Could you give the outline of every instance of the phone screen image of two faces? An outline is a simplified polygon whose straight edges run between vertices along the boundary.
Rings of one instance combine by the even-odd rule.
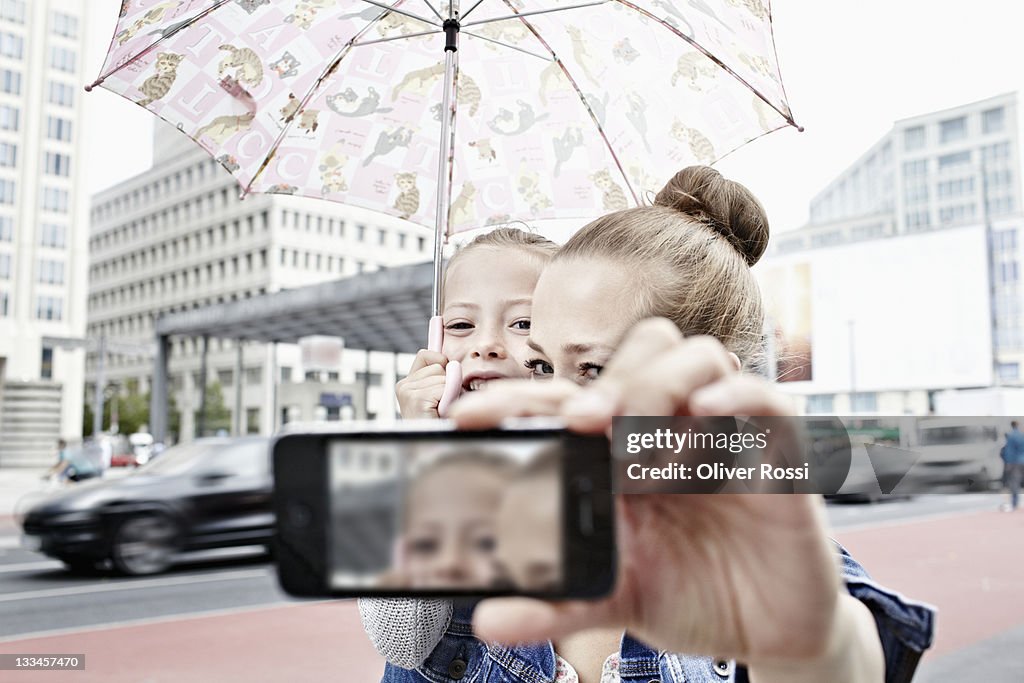
[[[339,441],[330,444],[331,538],[330,561],[333,589],[378,589],[384,592],[508,592],[545,594],[559,591],[564,584],[562,471],[563,463],[561,446],[546,439],[485,440]]]

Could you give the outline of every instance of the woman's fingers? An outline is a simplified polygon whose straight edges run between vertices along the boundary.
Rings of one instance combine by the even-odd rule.
[[[762,379],[753,376],[731,375],[695,390],[689,400],[689,410],[693,415],[716,416],[785,416],[794,414],[793,406],[789,397],[776,390],[771,384]]]
[[[582,389],[568,380],[555,379],[546,381],[514,380],[500,380],[483,391],[465,394],[451,406],[450,416],[460,429],[481,429],[496,427],[505,418],[545,415],[558,415],[564,402]]]
[[[664,329],[649,327],[658,341],[651,344],[649,339],[637,339],[621,359],[617,353],[611,372],[604,373],[587,391],[566,404],[563,413],[572,428],[582,431],[596,432],[608,428],[614,415],[659,416],[686,414],[691,395],[698,389],[736,372],[731,356],[720,343],[709,337],[680,338],[668,346],[659,343],[668,339]]]
[[[511,644],[559,639],[576,632],[597,627],[625,624],[615,621],[615,615],[610,602],[606,600],[592,602],[574,601],[553,603],[524,598],[500,598],[483,601],[475,608],[473,619],[474,632],[483,640]]]

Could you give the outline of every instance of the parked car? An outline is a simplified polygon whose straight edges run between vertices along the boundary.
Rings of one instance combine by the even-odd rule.
[[[85,482],[39,503],[28,510],[23,521],[24,545],[62,561],[72,570],[91,570],[110,561],[117,571],[132,575],[154,574],[168,569],[179,552],[232,546],[263,545],[269,549],[273,534],[272,479],[269,457],[269,439],[257,437],[235,439],[213,438],[173,447],[127,476],[115,479]]]

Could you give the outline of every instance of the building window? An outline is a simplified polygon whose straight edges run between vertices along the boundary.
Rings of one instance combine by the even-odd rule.
[[[905,151],[911,151],[920,149],[924,147],[926,143],[925,126],[916,126],[904,130],[904,147]]]
[[[62,47],[52,46],[50,53],[50,66],[57,70],[70,73],[74,73],[76,68],[76,55],[74,51]]]
[[[68,213],[69,207],[69,195],[68,191],[61,189],[48,187],[44,187],[43,196],[43,209],[53,212],[60,213]]]
[[[36,300],[36,318],[40,320],[60,321],[62,318],[62,299],[58,297],[44,296],[39,296]]]
[[[11,271],[11,254],[0,253],[0,279],[10,279]]]
[[[851,411],[855,413],[868,412],[877,412],[877,394],[874,392],[855,392],[850,395],[850,399]]]
[[[9,294],[4,291],[0,291],[0,317],[9,317]]]
[[[382,373],[369,373],[369,381],[367,382],[367,372],[356,372],[356,382],[360,384],[366,383],[372,387],[378,387],[382,385]]]
[[[19,131],[19,109],[15,107],[7,105],[0,105],[0,129],[4,130],[15,131]]]
[[[0,242],[9,242],[13,241],[13,218],[9,216],[0,216]]]
[[[47,138],[67,142],[72,142],[71,131],[72,121],[57,117],[49,116],[47,119]]]
[[[1000,281],[1005,284],[1010,283],[1017,283],[1019,274],[1018,269],[1018,263],[1015,261],[1009,261],[999,264],[1000,276]]]
[[[830,394],[807,395],[806,414],[829,414],[833,413],[834,395]]]
[[[381,228],[378,232],[378,244],[382,246],[386,245],[386,231]]]
[[[1000,380],[1016,381],[1020,379],[1020,367],[1019,363],[1014,362],[1012,363],[998,363],[997,372]]]
[[[45,173],[56,176],[67,177],[70,175],[70,167],[71,159],[69,155],[65,154],[50,152],[46,152],[45,157]]]
[[[404,249],[406,247],[407,235],[405,234],[399,234],[398,239],[398,245],[400,249]]]
[[[25,11],[26,5],[24,0],[0,0],[0,18],[9,22],[19,24],[24,24],[26,13]]]
[[[10,94],[16,95],[20,95],[21,87],[21,74],[17,72],[5,69],[0,69],[0,91]]]
[[[52,379],[53,373],[53,349],[47,346],[43,346],[41,352],[41,361],[40,378],[46,380]]]
[[[1000,132],[1004,129],[1005,119],[1005,111],[1003,107],[993,108],[982,112],[982,131],[986,134]]]
[[[52,17],[52,32],[57,35],[73,39],[78,37],[78,18],[59,12],[53,12]]]
[[[940,132],[940,143],[946,143],[964,139],[967,137],[967,118],[963,116],[939,122]]]
[[[288,366],[282,366],[280,369],[280,381],[283,383],[291,382],[292,372],[292,368]]]
[[[74,105],[74,89],[72,86],[50,80],[49,87],[49,102],[52,104],[70,107]]]
[[[261,367],[251,367],[245,369],[245,384],[253,386],[259,386],[262,382],[262,376],[263,372]]]
[[[938,166],[940,170],[960,165],[971,163],[971,150],[964,150],[966,151],[943,155],[938,158]]]
[[[14,181],[4,179],[0,179],[0,204],[14,205],[15,201],[15,185]]]
[[[23,55],[23,39],[19,36],[6,32],[0,33],[0,55],[15,59],[21,59]]]
[[[49,259],[40,259],[38,262],[38,269],[37,280],[39,283],[61,285],[64,281],[64,266],[63,262]]]
[[[222,369],[217,371],[217,380],[222,387],[228,387],[232,385],[234,376],[232,369]]]
[[[0,143],[0,166],[7,167],[15,167],[17,164],[17,145],[4,142],[6,143]]]
[[[365,241],[365,237],[366,227],[365,225],[357,225],[357,240],[361,242]]]
[[[246,411],[246,434],[259,434],[260,430],[259,419],[259,408],[248,408]]]

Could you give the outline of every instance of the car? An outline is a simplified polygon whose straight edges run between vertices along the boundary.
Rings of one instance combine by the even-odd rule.
[[[167,449],[158,457],[121,478],[87,481],[39,502],[25,513],[23,521],[23,545],[59,560],[73,571],[90,571],[111,564],[116,571],[129,575],[157,574],[169,568],[180,552],[261,544],[269,550],[273,539],[272,482],[268,439],[260,437],[202,439]]]

